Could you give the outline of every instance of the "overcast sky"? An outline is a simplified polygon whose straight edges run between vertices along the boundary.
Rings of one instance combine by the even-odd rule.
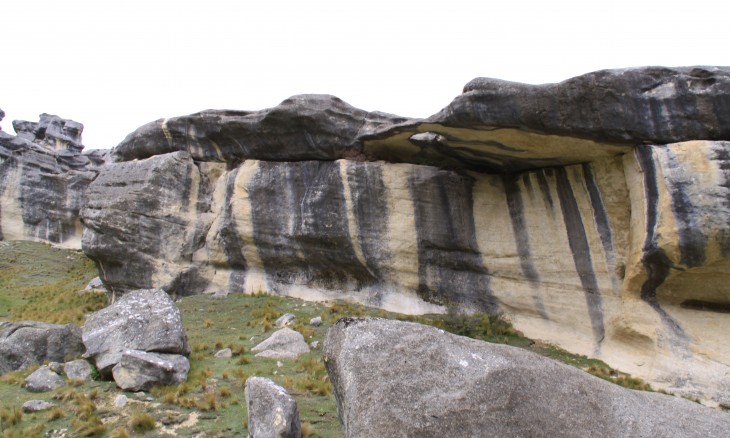
[[[41,112],[56,114],[85,124],[83,139],[87,149],[113,147],[137,127],[155,119],[186,114],[210,108],[256,110],[274,106],[291,95],[306,93],[331,93],[357,107],[413,117],[427,117],[448,104],[473,77],[484,76],[531,83],[557,82],[593,70],[644,65],[730,65],[730,3],[726,0],[603,1],[427,0],[418,1],[242,0],[127,0],[123,1],[77,0],[3,0],[0,4],[0,107],[7,113],[1,128],[12,134],[12,119],[36,120]]]

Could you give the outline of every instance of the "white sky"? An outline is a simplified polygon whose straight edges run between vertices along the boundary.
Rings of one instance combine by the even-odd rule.
[[[593,70],[643,65],[730,65],[730,4],[727,0],[495,1],[439,0],[401,1],[259,0],[171,0],[3,0],[0,4],[0,107],[7,113],[0,126],[12,134],[12,119],[36,120],[43,111],[84,123],[83,139],[87,149],[113,147],[137,127],[155,119],[186,114],[210,108],[255,110],[271,107],[295,93],[332,93],[358,108],[426,118],[448,104],[471,78],[485,76],[530,83],[556,82]]]

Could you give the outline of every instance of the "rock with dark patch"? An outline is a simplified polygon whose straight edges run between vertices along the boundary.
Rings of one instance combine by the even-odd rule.
[[[61,387],[65,385],[64,380],[55,372],[47,366],[42,366],[32,373],[25,379],[24,386],[28,391],[35,392],[47,392]]]
[[[100,373],[108,375],[114,366],[119,363],[125,351],[130,349],[148,352],[188,355],[190,350],[179,310],[166,292],[160,289],[139,290],[128,293],[109,306],[88,316],[82,330],[82,339],[86,349],[86,356],[92,359]]]
[[[187,116],[159,120],[143,126],[129,135],[115,148],[113,156],[116,161],[129,161],[177,151],[187,151],[197,160],[208,161],[242,161],[246,159],[256,159],[272,161],[331,160],[358,153],[357,142],[359,136],[382,125],[390,125],[407,119],[378,112],[367,112],[353,107],[333,96],[323,95],[300,95],[289,98],[276,107],[255,112],[237,111],[209,110]]]
[[[596,72],[556,84],[536,86],[477,79],[443,111],[426,120],[406,120],[358,111],[331,97],[295,97],[276,108],[255,113],[208,112],[150,123],[128,137],[88,192],[84,249],[96,262],[113,299],[136,287],[161,287],[175,296],[197,293],[262,292],[320,300],[344,298],[402,313],[433,313],[447,310],[505,312],[521,332],[601,360],[673,392],[719,403],[730,403],[730,388],[716,377],[730,373],[730,348],[716,328],[730,325],[726,287],[730,270],[728,142],[727,68],[650,68]],[[719,140],[695,142],[696,136]],[[680,143],[645,145],[672,140]]]
[[[301,333],[288,328],[284,328],[275,332],[268,338],[251,349],[251,351],[260,352],[255,356],[276,359],[288,359],[292,360],[297,358],[300,354],[308,353],[310,350]]]
[[[70,379],[75,380],[86,381],[91,380],[93,372],[90,364],[86,360],[80,359],[65,363],[63,366],[63,373]]]
[[[424,120],[417,120],[390,127],[384,127],[380,132],[362,138],[366,154],[393,161],[422,162],[494,172],[514,171],[578,163],[624,153],[633,145],[649,143],[661,144],[699,139],[725,140],[730,138],[730,69],[723,67],[694,67],[682,68],[645,67],[628,69],[596,71],[555,84],[531,85],[488,78],[475,78],[464,87],[464,92],[440,112]]]
[[[190,263],[194,251],[200,248],[209,223],[203,213],[210,208],[210,195],[206,191],[207,180],[202,176],[188,153],[180,152],[155,157],[145,160],[108,165],[87,191],[88,201],[81,213],[85,227],[82,244],[85,253],[98,264],[101,279],[111,292],[113,298],[135,289],[150,288],[154,284],[172,294],[186,295],[199,292],[198,287],[205,286]]]
[[[60,325],[31,321],[20,321],[18,322],[6,322],[0,323],[0,374],[23,369],[35,364],[39,364],[49,361],[63,362],[68,359],[81,355],[84,351],[84,347],[81,341],[81,330],[74,324]]]
[[[57,405],[44,400],[29,400],[24,402],[21,408],[23,412],[28,413],[39,412],[47,410],[52,408]]]
[[[80,247],[81,227],[79,212],[84,202],[86,188],[96,176],[96,171],[91,168],[88,158],[82,154],[81,133],[83,128],[81,124],[55,116],[43,114],[39,123],[15,121],[14,126],[19,136],[13,136],[0,130],[0,240],[38,240],[62,244],[76,248]]]
[[[245,398],[247,403],[249,436],[253,438],[301,438],[301,429],[298,410],[296,402],[284,389],[269,379],[260,377],[249,377],[245,385]]]
[[[118,387],[127,391],[149,391],[151,387],[158,384],[165,385],[171,385],[180,383],[186,380],[190,367],[189,360],[184,356],[176,354],[150,353],[138,350],[126,350],[122,355],[120,361],[112,368],[112,376]]]
[[[653,436],[693,437],[725,436],[730,427],[730,416],[683,399],[660,394],[627,390],[571,367],[514,347],[492,344],[449,334],[433,327],[391,320],[367,319],[350,322],[340,321],[329,330],[324,342],[323,356],[334,389],[345,437],[368,436],[494,436],[636,437]]]

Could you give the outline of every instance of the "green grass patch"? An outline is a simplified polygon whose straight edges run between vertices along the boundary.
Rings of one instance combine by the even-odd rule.
[[[123,408],[114,407],[114,398],[120,394],[113,382],[94,381],[71,385],[50,393],[30,393],[21,386],[30,369],[0,377],[0,436],[21,437],[46,436],[50,430],[68,429],[70,436],[126,437],[131,436],[245,436],[247,415],[244,394],[244,383],[249,376],[268,377],[287,389],[298,403],[304,437],[342,437],[337,415],[335,401],[319,348],[292,361],[256,358],[250,349],[273,333],[276,318],[288,312],[296,317],[290,326],[304,335],[307,342],[316,341],[322,342],[329,327],[342,317],[377,317],[403,320],[432,325],[455,334],[524,348],[577,367],[614,383],[636,389],[650,389],[644,382],[613,370],[601,361],[569,353],[564,350],[527,339],[499,315],[461,315],[454,311],[444,315],[407,316],[342,301],[325,304],[263,294],[253,295],[232,294],[223,299],[207,295],[185,297],[178,302],[191,347],[191,368],[187,382],[173,386],[159,386],[142,395],[127,393],[130,402]],[[93,263],[78,251],[56,249],[44,244],[29,242],[0,242],[0,320],[28,319],[59,323],[83,323],[84,315],[106,305],[106,295],[80,292],[91,278],[97,275]],[[57,408],[33,414],[20,414],[21,403],[31,399],[42,399],[58,404]],[[217,358],[213,355],[222,348],[231,348],[232,358]],[[318,327],[309,326],[309,319],[321,316],[324,323]]]
[[[20,241],[0,242],[0,320],[33,320],[54,323],[69,323],[82,324],[86,314],[104,307],[107,303],[107,296],[102,293],[83,291],[86,284],[97,275],[95,266],[82,252],[55,248],[43,243]]]

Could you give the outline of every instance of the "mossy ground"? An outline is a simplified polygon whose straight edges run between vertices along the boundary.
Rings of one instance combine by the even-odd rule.
[[[148,393],[125,393],[130,400],[122,409],[114,406],[114,399],[121,393],[112,382],[96,381],[70,385],[50,393],[30,393],[21,387],[23,380],[32,370],[27,370],[0,377],[0,437],[49,436],[49,431],[67,429],[67,436],[106,436],[120,438],[130,436],[183,436],[209,437],[246,436],[246,417],[244,383],[249,375],[268,377],[286,388],[297,401],[305,437],[342,437],[331,387],[321,358],[321,343],[329,327],[342,316],[376,316],[430,324],[461,335],[525,348],[584,369],[610,381],[641,389],[648,389],[648,385],[612,370],[604,362],[571,354],[555,347],[532,342],[516,331],[502,318],[485,315],[464,316],[451,313],[444,315],[406,316],[344,302],[322,304],[275,296],[232,294],[225,298],[198,295],[184,298],[178,301],[192,349],[190,374],[187,382],[175,386],[154,388]],[[105,306],[105,296],[81,291],[87,282],[97,275],[93,264],[78,251],[60,250],[43,244],[27,242],[0,242],[0,320],[32,319],[58,323],[83,323],[84,314]],[[249,350],[275,330],[274,321],[286,312],[296,315],[292,328],[302,333],[308,342],[319,341],[320,347],[294,361],[279,361],[255,357]],[[20,413],[21,403],[33,399],[43,399],[57,404],[58,408],[33,414]],[[232,348],[233,358],[217,358],[213,355],[222,348]],[[309,319],[322,316],[323,324],[318,327],[309,326]]]

